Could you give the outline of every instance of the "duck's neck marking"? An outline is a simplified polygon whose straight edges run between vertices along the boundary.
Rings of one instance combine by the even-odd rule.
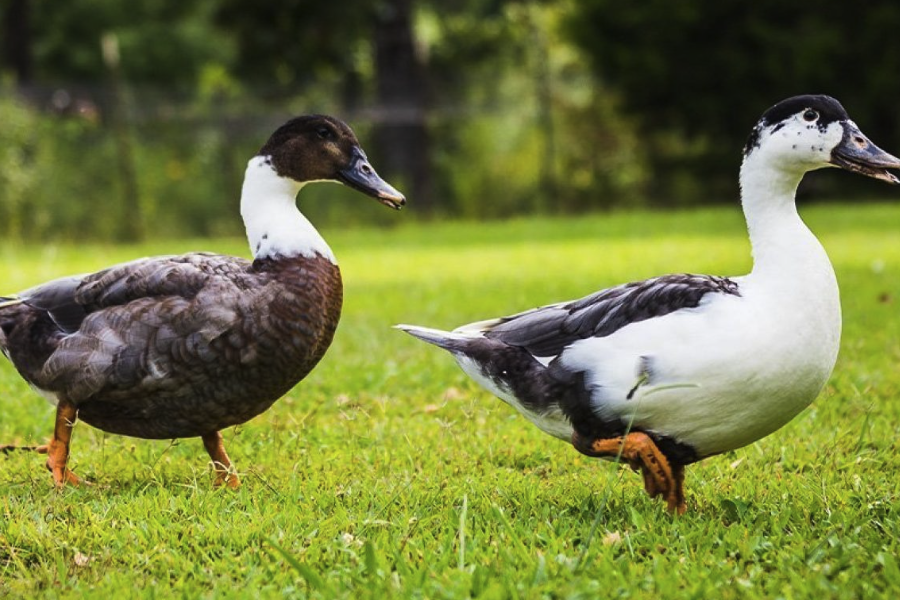
[[[270,157],[256,156],[249,161],[245,175],[241,199],[241,214],[244,222],[251,251],[255,259],[262,258],[291,257],[302,256],[310,258],[320,255],[337,264],[334,255],[322,236],[298,209],[296,205],[296,197],[303,185],[291,179],[279,176],[271,164]]]

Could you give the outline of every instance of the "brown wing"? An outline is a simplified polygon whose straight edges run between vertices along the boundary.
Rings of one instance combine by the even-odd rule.
[[[45,344],[30,344],[9,335],[9,351],[16,365],[42,363],[41,367],[22,374],[38,387],[63,393],[76,404],[104,390],[130,389],[137,395],[160,386],[182,386],[191,374],[185,365],[193,365],[194,372],[212,360],[209,342],[235,328],[249,299],[246,291],[254,286],[248,260],[199,252],[180,256],[150,258],[119,265],[87,276],[54,281],[22,294],[25,305],[30,308],[32,322],[53,321],[55,331],[46,323],[39,329]],[[44,361],[23,355],[50,350]],[[172,377],[179,372],[186,377]]]

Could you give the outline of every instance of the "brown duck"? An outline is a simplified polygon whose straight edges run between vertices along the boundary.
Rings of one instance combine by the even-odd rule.
[[[241,199],[241,210],[254,260],[201,252],[136,260],[91,274],[52,281],[13,296],[0,298],[0,348],[25,380],[57,406],[53,437],[47,445],[27,448],[48,454],[47,465],[57,486],[81,481],[66,467],[72,428],[77,418],[106,432],[148,439],[201,437],[214,465],[217,484],[240,486],[219,431],[260,415],[315,367],[330,345],[341,314],[342,280],[335,258],[324,239],[296,207],[296,195],[307,182],[336,180],[397,209],[406,203],[403,195],[376,175],[351,128],[334,117],[313,115],[294,118],[278,128],[247,166]]]

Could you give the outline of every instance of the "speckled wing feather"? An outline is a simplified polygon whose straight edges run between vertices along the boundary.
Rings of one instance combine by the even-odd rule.
[[[534,356],[556,356],[566,347],[579,339],[608,336],[628,324],[668,314],[679,310],[697,307],[704,296],[710,293],[739,295],[738,283],[725,278],[698,275],[676,274],[613,287],[572,302],[547,306],[500,319],[485,327],[485,337],[527,349]]]
[[[179,380],[161,376],[171,373],[177,363],[208,360],[209,342],[229,329],[237,321],[241,307],[249,299],[241,293],[251,286],[246,280],[249,262],[239,258],[201,253],[179,256],[156,257],[123,264],[86,276],[60,279],[24,292],[21,296],[26,306],[46,312],[59,328],[57,335],[52,335],[51,352],[39,369],[22,375],[42,389],[61,391],[76,404],[106,389],[132,389],[146,378],[148,385],[178,385]]]
[[[147,297],[178,296],[191,300],[198,293],[214,278],[226,280],[241,290],[248,289],[249,284],[241,286],[242,278],[250,264],[246,259],[210,253],[196,252],[178,256],[168,256],[137,260],[110,268],[82,278],[75,295],[77,301],[84,306],[99,308],[123,304],[136,299]]]

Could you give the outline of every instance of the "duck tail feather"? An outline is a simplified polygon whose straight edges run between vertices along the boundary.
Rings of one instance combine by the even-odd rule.
[[[395,328],[403,331],[421,340],[452,352],[457,352],[463,350],[467,344],[473,340],[481,337],[481,335],[471,332],[453,332],[418,326],[402,324],[394,325]]]

